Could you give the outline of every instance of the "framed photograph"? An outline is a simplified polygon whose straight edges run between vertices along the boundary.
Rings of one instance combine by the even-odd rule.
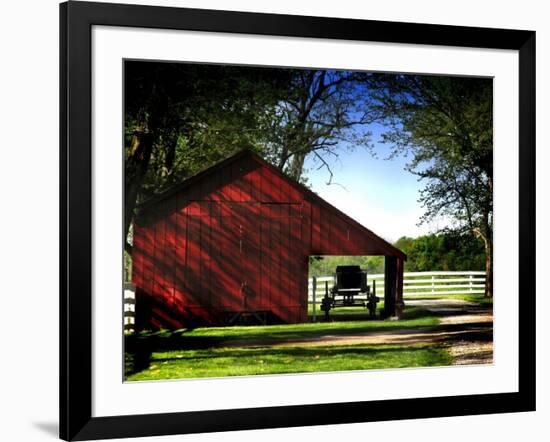
[[[60,437],[69,441],[526,411],[535,410],[535,32],[528,31],[68,1],[60,5],[60,220]]]

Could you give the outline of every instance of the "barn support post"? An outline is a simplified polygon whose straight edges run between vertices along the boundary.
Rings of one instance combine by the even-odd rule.
[[[136,288],[135,293],[134,316],[134,329],[136,332],[144,330],[148,328],[150,312],[146,309],[148,308],[147,303],[146,294],[141,288]]]
[[[393,256],[385,256],[384,305],[384,317],[401,317],[404,308],[403,295],[403,285],[404,263],[403,259]]]
[[[313,276],[312,279],[312,305],[313,318],[312,319],[313,322],[316,322],[316,296],[317,284],[317,280],[316,276]]]
[[[385,259],[384,273],[385,271],[384,280],[384,316],[387,317],[395,316],[395,301],[397,285],[396,286],[397,265],[397,261],[396,257],[392,256],[386,256]]]
[[[404,273],[404,262],[402,258],[397,258],[396,265],[396,296],[395,315],[400,318],[402,315],[404,307],[403,295],[404,285],[403,287]]]

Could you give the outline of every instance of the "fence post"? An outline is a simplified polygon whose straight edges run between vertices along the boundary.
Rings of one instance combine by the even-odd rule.
[[[433,274],[431,277],[431,284],[432,288],[431,289],[431,293],[434,294],[435,292],[435,277]]]
[[[124,333],[132,333],[135,331],[136,323],[135,325],[136,299],[135,293],[136,291],[136,286],[129,282],[124,282],[124,294],[123,298],[124,302]]]
[[[313,276],[312,279],[312,314],[313,312],[312,318],[313,322],[316,322],[316,296],[317,280],[316,276]]]
[[[469,274],[469,291],[472,292],[473,290],[473,276],[475,276],[471,274],[470,276]]]

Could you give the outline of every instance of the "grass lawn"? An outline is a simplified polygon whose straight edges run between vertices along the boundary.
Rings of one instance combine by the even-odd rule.
[[[311,372],[322,372],[354,370],[436,366],[451,365],[451,357],[444,347],[433,345],[400,346],[394,345],[357,345],[301,347],[264,347],[242,348],[221,348],[153,353],[149,368],[131,375],[126,379],[130,381],[235,376]]]
[[[139,334],[126,339],[126,381],[232,376],[309,372],[432,366],[450,364],[450,357],[446,349],[437,345],[418,345],[414,346],[362,344],[344,345],[294,346],[292,342],[314,337],[351,335],[378,331],[416,328],[436,325],[440,320],[427,312],[415,307],[407,307],[400,321],[384,320],[366,320],[340,321],[335,318],[330,322],[261,326],[247,326],[213,327]],[[356,313],[351,306],[348,315],[363,314],[364,309]]]
[[[437,318],[424,310],[414,307],[410,307],[405,309],[402,319],[398,321],[386,320],[365,320],[343,321],[334,320],[329,322],[257,326],[202,327],[190,330],[184,329],[173,331],[162,331],[154,333],[143,333],[134,337],[134,341],[146,340],[156,348],[163,348],[170,347],[174,344],[183,346],[183,348],[216,346],[223,342],[231,340],[255,340],[259,339],[285,342],[305,338],[316,337],[326,335],[341,335],[363,333],[371,331],[380,331],[392,329],[402,329],[423,326],[431,326],[440,323]]]
[[[455,299],[467,301],[472,302],[489,307],[493,305],[493,298],[488,298],[481,294],[473,294],[439,295],[437,293],[423,296],[406,296],[404,299],[405,304],[409,298],[409,300],[434,299]]]
[[[370,319],[368,309],[364,307],[360,306],[354,306],[350,307],[338,307],[330,311],[330,317],[338,320],[355,319]],[[317,320],[323,320],[325,313],[320,308],[320,302],[316,306],[316,314]],[[376,313],[378,317],[383,310],[384,306],[384,301],[379,301],[377,307]],[[311,319],[313,316],[313,305],[309,303],[308,308],[308,315]]]

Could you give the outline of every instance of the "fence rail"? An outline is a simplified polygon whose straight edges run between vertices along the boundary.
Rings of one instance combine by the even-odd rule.
[[[135,287],[132,283],[124,282],[124,329],[126,333],[130,333],[134,331],[135,327]]]
[[[403,291],[404,297],[409,297],[439,294],[477,294],[484,293],[485,287],[485,271],[459,271],[455,272],[435,271],[433,272],[405,272]],[[334,283],[334,276],[321,276],[323,277],[309,278],[308,291],[309,302],[313,302],[313,294],[315,286],[315,295],[316,300],[320,300],[325,293],[325,283],[328,283],[329,290]],[[383,295],[384,291],[384,274],[373,274],[367,276],[367,283],[372,286],[374,280],[376,283],[376,291],[377,295]]]
[[[480,271],[447,272],[441,271],[433,272],[404,272],[404,298],[414,298],[415,296],[436,295],[471,294],[479,294],[484,293],[485,285],[485,272]],[[317,311],[321,300],[325,293],[325,284],[328,283],[328,290],[332,288],[334,281],[334,276],[323,276],[321,277],[309,278],[308,291],[308,302],[313,305],[314,317]],[[134,327],[135,303],[135,288],[132,284],[126,283],[124,289],[124,325],[127,332],[133,331]],[[367,283],[372,287],[374,280],[376,283],[376,294],[382,297],[384,293],[384,274],[373,274],[367,276]]]

